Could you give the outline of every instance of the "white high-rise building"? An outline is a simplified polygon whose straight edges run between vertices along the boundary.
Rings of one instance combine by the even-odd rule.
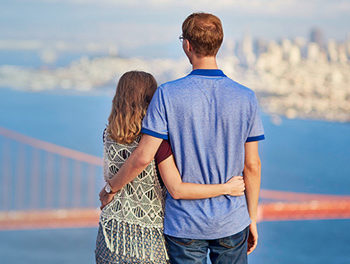
[[[253,65],[255,63],[256,57],[253,51],[253,44],[252,39],[250,35],[245,35],[244,39],[243,40],[242,47],[243,53],[245,57],[246,61],[246,64],[249,66]]]
[[[317,61],[319,60],[320,52],[321,54],[320,49],[317,43],[313,42],[309,43],[308,42],[307,49],[307,59],[311,61]]]
[[[294,44],[291,48],[287,58],[287,60],[291,65],[295,65],[299,63],[301,60],[301,53],[299,47],[295,45]]]
[[[329,61],[333,62],[338,61],[338,55],[337,44],[334,39],[333,41],[332,39],[328,41],[327,45],[327,49],[328,57]]]

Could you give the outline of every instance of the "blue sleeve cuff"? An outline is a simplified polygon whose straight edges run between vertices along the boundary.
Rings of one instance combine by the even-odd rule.
[[[141,133],[149,135],[155,137],[160,138],[166,140],[168,140],[168,135],[161,134],[157,132],[155,132],[151,130],[144,128],[142,128],[141,131]]]
[[[250,142],[264,140],[265,138],[265,136],[263,135],[258,135],[260,136],[248,137],[246,141],[246,142]]]

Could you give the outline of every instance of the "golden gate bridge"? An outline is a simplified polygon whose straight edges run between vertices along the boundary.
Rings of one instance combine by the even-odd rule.
[[[0,127],[0,230],[38,229],[47,228],[61,228],[98,227],[99,207],[98,193],[103,186],[102,165],[102,158],[91,155],[43,141]],[[350,219],[350,196],[298,193],[262,189],[260,195],[261,201],[259,207],[259,221],[309,220],[314,219]]]

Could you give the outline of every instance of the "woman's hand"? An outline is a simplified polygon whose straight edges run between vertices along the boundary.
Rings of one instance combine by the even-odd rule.
[[[100,210],[101,208],[101,210],[108,204],[113,200],[115,193],[111,194],[107,193],[104,188],[103,188],[99,194],[99,199],[101,202]]]
[[[245,188],[245,184],[243,178],[243,176],[234,176],[228,181],[224,184],[227,189],[227,195],[234,196],[240,196],[244,195]]]

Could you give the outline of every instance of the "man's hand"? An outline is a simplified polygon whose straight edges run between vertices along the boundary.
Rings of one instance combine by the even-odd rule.
[[[108,204],[113,200],[115,193],[111,194],[107,193],[103,187],[101,191],[99,194],[99,199],[101,202],[100,210],[101,208],[101,210]]]
[[[254,251],[257,245],[258,239],[257,225],[255,221],[252,221],[251,225],[250,223],[249,231],[248,244],[248,248],[247,253],[248,255]]]

